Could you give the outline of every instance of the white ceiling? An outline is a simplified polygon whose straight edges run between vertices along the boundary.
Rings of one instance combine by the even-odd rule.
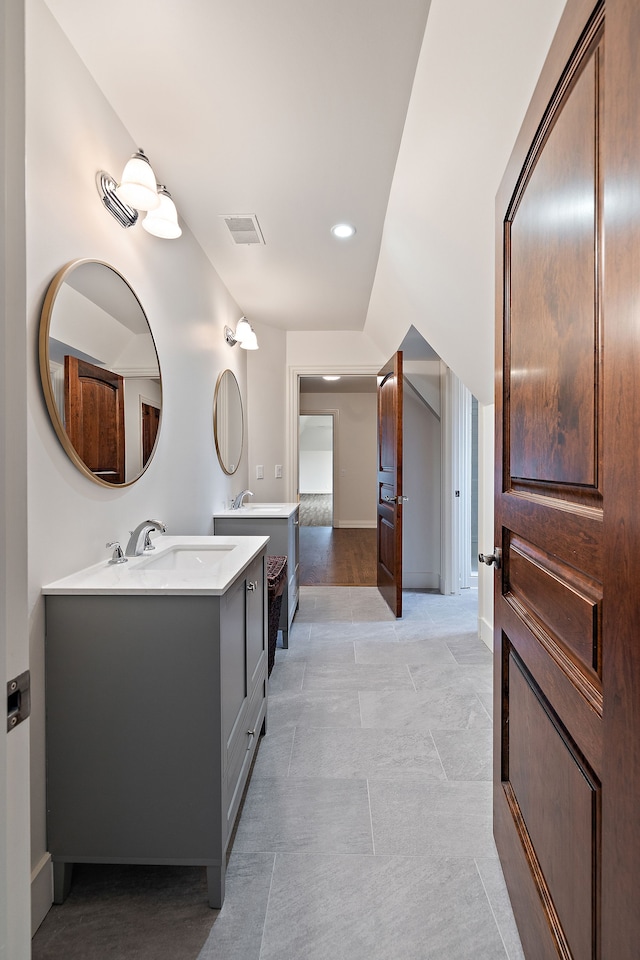
[[[47,4],[135,141],[148,154],[158,179],[171,191],[183,223],[190,229],[248,319],[291,330],[363,329],[377,265],[385,215],[430,0],[180,0],[111,0],[105,8],[76,0],[46,0]],[[266,245],[235,246],[221,216],[233,214],[257,214]],[[340,219],[352,222],[358,231],[350,241],[336,241],[329,228]],[[108,172],[118,179],[122,170]]]

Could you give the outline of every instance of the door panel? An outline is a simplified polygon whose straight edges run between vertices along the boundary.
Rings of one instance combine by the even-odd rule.
[[[377,562],[377,586],[396,618],[402,617],[402,460],[403,438],[403,375],[402,352],[398,351],[380,373],[378,379],[378,423]]]
[[[159,427],[160,415],[160,409],[152,404],[142,402],[141,406],[142,424],[142,463],[145,467],[151,456],[155,445]]]
[[[65,388],[65,428],[72,444],[81,459],[90,471],[106,482],[120,484],[125,483],[124,389],[122,376],[75,357],[66,355],[64,368]]]
[[[496,542],[503,551],[495,595],[495,679],[494,822],[496,840],[527,960],[595,960],[599,955],[603,725],[603,513],[601,303],[602,290],[601,181],[604,13],[578,0],[570,0],[540,85],[550,93],[546,104],[530,110],[515,153],[521,160],[507,171],[498,198],[498,255],[499,272],[496,422]]]

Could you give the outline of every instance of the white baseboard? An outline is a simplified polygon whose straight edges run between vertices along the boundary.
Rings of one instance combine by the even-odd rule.
[[[403,569],[403,581],[402,583],[403,589],[425,589],[438,590],[440,587],[440,577],[438,573],[428,572],[408,572]]]
[[[377,520],[369,521],[334,520],[333,526],[336,528],[344,528],[375,529],[377,525]]]
[[[493,625],[488,622],[485,618],[478,618],[478,630],[480,638],[491,651],[493,651]]]
[[[50,854],[46,853],[31,874],[31,935],[34,935],[50,909],[53,901],[53,872]]]

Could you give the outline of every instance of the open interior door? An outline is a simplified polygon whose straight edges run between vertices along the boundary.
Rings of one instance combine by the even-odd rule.
[[[377,586],[396,618],[402,617],[402,511],[403,388],[402,352],[398,351],[379,373],[378,378],[377,513]]]
[[[638,327],[640,236],[636,211],[640,176],[640,7],[625,0],[569,0],[498,194],[497,251],[498,277],[495,510],[495,559],[503,552],[495,589],[494,824],[496,841],[527,960],[631,960],[638,957],[640,861],[640,593],[637,582],[640,545],[640,383],[640,335]]]

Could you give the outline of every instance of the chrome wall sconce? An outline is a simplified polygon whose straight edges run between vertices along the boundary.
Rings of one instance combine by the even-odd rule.
[[[224,331],[224,336],[227,343],[233,347],[237,342],[243,350],[255,350],[259,348],[256,335],[246,317],[242,316],[238,322],[234,333],[229,326],[225,326]]]
[[[103,169],[96,174],[96,184],[104,206],[125,229],[133,226],[138,220],[140,211],[147,212],[142,222],[143,228],[152,235],[168,239],[177,238],[182,234],[175,205],[165,186],[157,183],[154,172],[143,150],[139,149],[130,159],[125,166],[120,185]]]

